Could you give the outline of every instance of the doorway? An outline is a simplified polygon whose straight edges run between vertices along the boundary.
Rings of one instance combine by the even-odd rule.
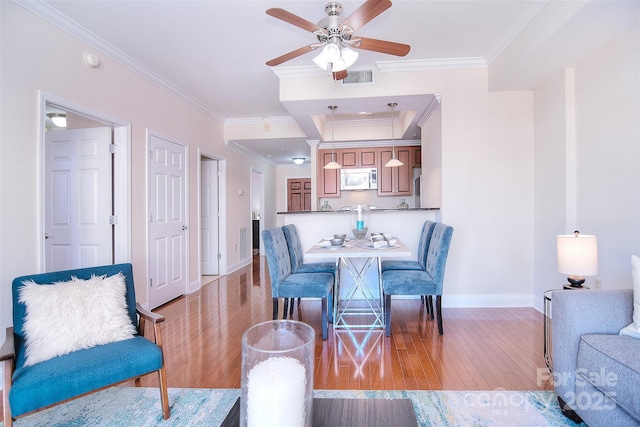
[[[261,233],[264,228],[265,196],[265,191],[264,174],[261,172],[251,168],[250,174],[251,196],[251,212],[252,234],[252,255],[260,255],[264,254],[264,249],[262,244]]]
[[[219,220],[220,216],[219,179],[219,161],[205,156],[200,156],[200,222],[201,276],[219,275],[219,261],[221,257],[220,248],[220,227]]]
[[[44,272],[103,264],[129,262],[131,258],[130,229],[130,202],[129,198],[131,179],[129,163],[130,153],[130,125],[121,120],[113,118],[83,106],[41,91],[40,96],[41,123],[40,128],[40,162],[41,178],[39,192],[43,205],[38,226],[40,235],[39,256],[41,268]],[[66,118],[66,127],[55,127],[47,114],[54,112]],[[92,227],[84,227],[85,223],[92,223]],[[70,209],[62,209],[65,205]]]

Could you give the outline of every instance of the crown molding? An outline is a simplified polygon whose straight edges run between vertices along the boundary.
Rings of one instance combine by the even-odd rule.
[[[487,65],[489,65],[498,58],[500,54],[504,51],[524,29],[538,13],[542,10],[549,0],[533,1],[527,11],[508,27],[495,44],[489,51],[485,57]]]
[[[291,123],[297,123],[293,117],[289,116],[278,116],[274,117],[260,117],[238,118],[229,118],[224,121],[224,125],[261,125],[264,121],[268,121],[273,124],[276,123],[284,124]]]
[[[424,126],[433,113],[441,103],[442,95],[440,94],[434,94],[433,98],[430,101],[422,115],[417,121],[416,124],[421,128]]]
[[[378,61],[374,63],[380,72],[409,71],[417,71],[443,69],[470,68],[477,68],[488,67],[485,59],[481,57],[470,57],[466,58],[453,58],[431,59],[406,60],[386,61]]]
[[[256,153],[240,145],[233,141],[225,141],[225,144],[230,147],[251,157],[271,165],[276,166],[278,164],[269,159],[259,155]]]
[[[13,0],[19,5],[50,23],[129,69],[154,84],[181,99],[186,103],[219,122],[223,123],[224,119],[216,112],[200,101],[180,89],[130,57],[126,54],[50,6],[46,3],[40,0]]]

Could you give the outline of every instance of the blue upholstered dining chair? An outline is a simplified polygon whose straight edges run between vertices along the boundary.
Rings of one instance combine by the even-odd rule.
[[[291,267],[291,261],[285,237],[282,228],[278,227],[262,231],[262,236],[267,257],[272,290],[273,306],[273,320],[277,318],[278,298],[320,298],[322,302],[322,336],[325,341],[328,336],[328,330],[329,308],[332,304],[332,295],[334,279],[333,274],[324,272],[302,273],[293,273]]]
[[[389,270],[382,273],[382,281],[385,305],[385,321],[386,335],[389,336],[391,331],[391,295],[405,295],[436,296],[436,308],[439,334],[443,335],[442,315],[441,308],[444,273],[449,249],[453,232],[453,227],[438,222],[434,228],[430,241],[424,270]]]
[[[381,273],[392,270],[424,270],[426,264],[426,260],[428,252],[429,244],[436,222],[428,220],[424,222],[421,232],[418,245],[416,261],[410,260],[382,260],[380,269]],[[432,295],[423,295],[421,298],[422,303],[426,306],[427,313],[432,321],[434,319],[434,315],[432,299]]]
[[[338,271],[338,262],[304,263],[304,255],[297,230],[296,226],[292,224],[281,226],[286,240],[291,262],[291,267],[292,273],[316,273],[320,272],[325,273],[330,273],[334,275],[334,282]],[[294,304],[294,300],[290,299],[290,310],[289,315],[293,315]],[[284,305],[284,316],[286,319],[287,309],[287,301],[285,298]]]

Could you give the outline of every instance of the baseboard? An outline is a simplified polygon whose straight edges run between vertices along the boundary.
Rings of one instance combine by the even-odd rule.
[[[529,307],[534,307],[534,296],[531,294],[507,294],[485,295],[447,295],[445,294],[442,299],[442,308],[490,308]]]
[[[252,260],[252,257],[250,257],[239,261],[238,263],[231,265],[228,266],[228,273],[226,274],[230,274],[246,266],[251,264]]]

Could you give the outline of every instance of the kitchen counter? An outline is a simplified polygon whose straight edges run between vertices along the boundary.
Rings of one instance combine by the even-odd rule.
[[[441,208],[410,208],[406,209],[392,208],[380,208],[369,210],[373,215],[377,212],[396,212],[419,211],[439,211]],[[350,210],[342,210],[338,210],[324,211],[310,211],[288,212],[277,212],[278,215],[287,215],[310,214],[321,214],[344,213],[350,213]]]

